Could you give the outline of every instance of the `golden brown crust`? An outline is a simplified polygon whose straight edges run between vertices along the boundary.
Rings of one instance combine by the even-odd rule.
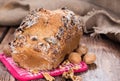
[[[80,38],[82,34],[81,26],[80,24],[79,17],[74,14],[73,12],[66,9],[60,10],[56,10],[52,11],[43,9],[37,9],[31,13],[25,18],[18,29],[16,29],[15,34],[14,40],[12,41],[11,42],[9,46],[11,51],[11,55],[12,55],[14,61],[20,65],[21,67],[29,69],[48,70],[55,68],[61,63],[66,55],[67,54],[73,51],[73,50],[77,48]]]

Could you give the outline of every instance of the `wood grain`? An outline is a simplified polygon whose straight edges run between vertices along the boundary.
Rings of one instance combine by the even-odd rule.
[[[97,58],[96,62],[94,63],[96,64],[90,65],[89,70],[85,73],[82,74],[83,80],[84,81],[120,81],[120,76],[119,78],[120,74],[120,44],[111,42],[110,40],[106,39],[100,39],[102,38],[95,39],[87,37],[84,37],[82,41],[82,42],[86,44],[89,49],[89,52],[92,52],[96,54]]]
[[[6,28],[4,27],[0,27],[0,32],[1,30],[0,35],[0,44],[2,41],[4,32],[1,32],[6,30]]]
[[[95,38],[91,38],[88,36],[83,36],[82,40],[81,41],[81,42],[86,44],[89,49],[89,52],[95,53],[97,57],[97,59],[95,63],[96,64],[89,65],[89,70],[86,72],[82,73],[78,73],[75,75],[81,76],[83,79],[83,81],[120,81],[120,44],[116,43],[113,42],[107,39],[97,38],[93,39]],[[12,76],[7,70],[1,62],[0,64],[0,81],[17,81]],[[13,31],[14,33],[15,28],[11,28],[5,38],[0,46],[0,48],[1,52],[5,44],[7,44],[9,40],[11,40],[13,36]],[[57,79],[54,81],[66,81],[65,79],[60,76],[58,77],[54,77]],[[40,79],[38,80],[31,80],[34,81],[47,81],[44,79]]]
[[[6,35],[0,45],[0,51],[1,53],[3,49],[6,44],[8,44],[8,43],[12,38],[15,28],[13,28],[11,27]],[[0,32],[3,32],[3,29],[2,31],[0,27]]]
[[[15,78],[13,76],[11,76],[11,74],[7,71],[7,69],[4,67],[4,65],[0,62],[0,81],[15,81]],[[6,44],[8,44],[8,42],[12,37],[13,36],[13,32],[14,32],[15,28],[11,28],[3,40],[2,43],[0,44],[0,53],[2,53],[3,49]],[[3,32],[3,30],[1,30],[2,28],[0,28],[0,32]],[[3,28],[4,29],[4,28]]]

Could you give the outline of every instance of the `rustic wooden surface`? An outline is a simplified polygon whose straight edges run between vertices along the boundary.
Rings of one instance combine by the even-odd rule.
[[[91,38],[87,36],[84,36],[81,41],[81,42],[86,44],[89,49],[89,52],[92,52],[96,54],[97,58],[96,62],[94,62],[96,63],[89,66],[89,70],[86,72],[82,73],[78,73],[77,75],[82,77],[83,79],[83,81],[120,81],[120,44],[111,42],[110,40],[106,39],[99,38],[95,39]],[[7,70],[1,62],[0,64],[0,81],[16,81],[14,77],[12,77],[12,76]],[[8,42],[8,41],[12,39],[14,30],[16,29],[11,27],[8,32],[4,39],[0,45],[0,52],[2,52],[3,48]],[[57,76],[55,81],[66,81],[65,79],[60,76],[58,78]],[[0,34],[1,36],[1,32],[5,29],[2,27],[0,27]],[[44,79],[40,79],[38,80],[32,80],[35,81],[45,81]]]

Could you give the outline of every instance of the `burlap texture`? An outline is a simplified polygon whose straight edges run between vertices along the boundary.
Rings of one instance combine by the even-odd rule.
[[[7,26],[12,26],[19,25],[23,19],[29,12],[30,11],[37,8],[44,8],[52,10],[64,7],[66,7],[71,10],[75,12],[76,14],[80,15],[81,19],[83,23],[84,34],[85,33],[91,33],[92,36],[94,36],[98,34],[104,34],[109,37],[109,38],[114,40],[120,42],[120,21],[116,19],[116,18],[112,16],[107,12],[104,9],[104,8],[114,12],[118,14],[117,10],[115,10],[119,8],[119,4],[118,7],[111,6],[109,7],[104,4],[107,3],[106,0],[101,0],[101,2],[100,2],[96,0],[77,0],[46,0],[48,1],[42,0],[13,0],[8,2],[7,2],[1,7],[0,8],[0,25]],[[109,2],[114,0],[111,0],[107,2],[110,4],[112,4]],[[96,4],[99,4],[97,7]],[[116,1],[120,2],[118,0]],[[91,10],[94,9],[96,10]]]

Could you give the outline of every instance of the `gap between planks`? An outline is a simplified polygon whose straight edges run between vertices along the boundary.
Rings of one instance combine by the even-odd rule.
[[[8,44],[9,41],[13,38],[13,34],[15,30],[15,28],[11,27],[8,31],[8,32],[2,41],[0,45],[0,54],[2,52],[5,45]]]

